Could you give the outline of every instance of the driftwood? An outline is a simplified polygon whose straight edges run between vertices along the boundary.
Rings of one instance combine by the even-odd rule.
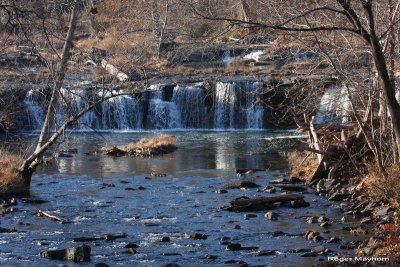
[[[313,145],[316,150],[321,151],[321,148],[319,144],[319,140],[318,135],[314,127],[314,121],[315,117],[313,116],[310,122],[310,132],[313,138]],[[320,163],[322,160],[322,156],[321,154],[317,154],[318,160]]]
[[[326,167],[326,163],[330,158],[329,153],[330,153],[336,150],[336,146],[331,144],[329,144],[326,150],[327,153],[324,154],[316,170],[313,174],[308,180],[307,183],[308,185],[312,185],[316,184],[319,180],[327,177],[328,173],[328,171]]]
[[[231,206],[225,206],[220,208],[224,210],[240,212],[243,211],[258,211],[272,209],[274,208],[273,204],[279,202],[299,201],[304,199],[304,196],[297,194],[290,194],[286,195],[282,195],[265,197],[261,197],[250,199],[238,199],[230,202]]]
[[[235,170],[237,174],[244,174],[249,172],[260,171],[266,171],[266,169],[258,168],[239,168]]]
[[[290,191],[307,191],[307,187],[303,186],[304,185],[294,184],[275,184],[274,186],[283,189],[281,190]]]
[[[320,154],[323,155],[333,156],[338,154],[334,152],[323,151],[314,149],[307,147],[303,149],[314,153]]]
[[[41,217],[46,217],[56,221],[62,221],[61,219],[55,216],[49,214],[41,210],[36,210],[35,215]]]

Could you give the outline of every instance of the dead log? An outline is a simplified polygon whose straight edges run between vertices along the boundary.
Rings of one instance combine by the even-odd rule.
[[[330,155],[327,155],[330,153],[336,150],[336,146],[331,144],[329,144],[325,152],[328,152],[324,154],[317,168],[313,174],[308,180],[306,183],[308,185],[313,185],[317,183],[320,179],[326,178],[329,172],[329,171],[326,167],[326,162],[330,159]]]
[[[253,205],[257,205],[272,204],[278,202],[282,202],[298,200],[304,199],[304,195],[294,194],[289,194],[287,195],[282,195],[274,196],[262,197],[251,199],[241,199],[235,200],[230,203],[233,207],[244,206]]]
[[[323,151],[310,148],[307,147],[303,149],[305,149],[305,150],[315,153],[323,155],[333,156],[338,154],[334,152]]]
[[[307,187],[303,186],[304,185],[292,184],[274,184],[274,186],[280,188],[285,191],[307,191]]]
[[[239,168],[235,170],[237,174],[244,174],[249,172],[260,171],[266,171],[266,169],[256,168]]]
[[[120,82],[124,82],[129,80],[129,76],[111,64],[109,63],[104,59],[101,62],[101,66],[112,75],[114,75]]]
[[[314,121],[315,117],[313,116],[310,122],[310,131],[312,135],[314,142],[313,146],[314,146],[315,149],[321,151],[321,148],[319,144],[319,140],[318,135],[314,127]],[[317,154],[318,160],[320,163],[322,160],[322,156],[321,154]]]
[[[35,215],[41,217],[46,217],[56,221],[62,221],[61,219],[55,216],[49,214],[41,210],[36,210]]]

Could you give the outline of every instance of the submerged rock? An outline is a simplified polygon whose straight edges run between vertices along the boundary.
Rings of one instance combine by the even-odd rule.
[[[125,245],[124,248],[138,248],[139,246],[137,244],[133,243],[129,243]]]
[[[264,250],[257,252],[258,253],[254,256],[267,256],[276,255],[277,251],[275,250]]]
[[[162,237],[161,242],[169,242],[171,240],[170,237],[164,236],[166,237]]]
[[[207,239],[208,235],[199,233],[194,233],[190,235],[190,238],[195,239],[203,239],[203,240]]]
[[[249,181],[241,181],[241,182],[237,184],[229,185],[228,188],[233,189],[238,189],[243,188],[247,189],[250,188],[254,188],[259,187],[259,185],[253,182]]]
[[[215,192],[219,194],[223,194],[228,193],[228,191],[224,189],[219,189],[215,191]]]
[[[86,245],[82,245],[77,247],[64,249],[56,250],[45,251],[40,253],[39,255],[44,258],[56,260],[62,260],[74,262],[85,262],[90,261],[90,254],[91,250],[90,246]]]
[[[245,219],[254,218],[258,216],[255,214],[245,214],[244,217]]]
[[[133,248],[128,248],[128,253],[129,253],[133,255],[139,253]]]
[[[205,259],[217,259],[218,257],[219,256],[207,254],[202,257]]]
[[[273,220],[274,221],[278,219],[279,215],[278,213],[274,212],[269,212],[265,213],[264,217],[270,220]]]

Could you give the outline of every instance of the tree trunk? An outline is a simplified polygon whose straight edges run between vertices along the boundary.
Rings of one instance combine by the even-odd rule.
[[[67,63],[72,45],[72,41],[77,22],[78,8],[77,1],[75,0],[72,9],[66,39],[63,48],[61,56],[61,60],[56,71],[53,76],[54,82],[51,98],[48,107],[46,116],[36,148],[33,154],[25,160],[19,169],[20,172],[24,181],[25,186],[29,187],[31,182],[31,177],[35,169],[39,164],[41,158],[44,151],[42,148],[45,144],[48,141],[52,125],[54,124],[54,120],[56,112],[56,106],[59,98],[60,90],[62,86],[64,80]]]
[[[247,2],[247,0],[240,0],[242,8],[243,16],[243,20],[247,22],[249,21],[249,6]]]
[[[160,60],[161,56],[162,44],[164,40],[164,36],[166,27],[168,22],[169,2],[169,0],[165,0],[165,14],[163,24],[160,33],[159,43],[158,50],[157,59]]]
[[[389,74],[385,57],[380,43],[375,31],[375,25],[374,16],[371,3],[367,4],[363,4],[365,10],[369,21],[370,39],[371,50],[373,57],[374,63],[378,72],[379,77],[382,81],[382,86],[384,98],[386,102],[391,118],[393,129],[395,135],[396,143],[394,144],[396,147],[400,147],[400,106],[396,99],[395,94],[395,87]]]

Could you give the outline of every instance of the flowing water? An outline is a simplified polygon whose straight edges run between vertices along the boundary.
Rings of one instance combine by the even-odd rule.
[[[99,261],[114,266],[160,266],[174,262],[182,266],[239,266],[241,260],[252,266],[310,266],[327,257],[308,258],[300,257],[300,253],[289,253],[289,249],[316,247],[322,243],[308,241],[302,236],[295,236],[311,229],[319,231],[324,230],[316,224],[307,224],[304,217],[324,215],[338,222],[342,215],[337,203],[331,203],[311,193],[303,195],[312,206],[298,209],[280,208],[275,211],[281,215],[277,221],[271,221],[264,218],[264,212],[251,212],[258,216],[245,220],[242,213],[219,211],[219,207],[240,196],[270,195],[253,189],[243,190],[230,188],[226,194],[219,194],[215,191],[245,179],[266,186],[273,179],[286,177],[287,163],[281,153],[303,145],[304,139],[295,132],[255,131],[251,132],[237,131],[229,132],[209,131],[168,132],[177,140],[178,150],[171,154],[152,158],[106,157],[92,152],[103,146],[122,144],[158,134],[153,132],[139,132],[69,133],[67,140],[59,145],[59,150],[77,148],[79,153],[70,158],[58,158],[56,163],[42,167],[33,177],[32,196],[49,201],[43,204],[26,204],[19,201],[16,212],[1,217],[1,227],[18,229],[17,233],[1,234],[0,266],[91,266]],[[74,264],[40,258],[37,253],[47,250],[78,246],[83,242],[72,242],[75,237],[101,237],[107,234],[126,233],[128,237],[109,241],[103,240],[84,242],[92,248],[90,263]],[[240,243],[244,246],[257,246],[257,250],[230,251],[219,240],[226,236],[234,243]],[[268,168],[266,172],[256,172],[246,177],[237,177],[235,168]],[[335,235],[346,241],[353,238],[333,224],[330,233],[322,234],[326,238]],[[37,208],[63,219],[64,223],[33,215]],[[130,255],[124,246],[129,243],[138,243],[138,254]],[[258,250],[276,250],[276,255],[258,257],[254,256]],[[194,232],[209,235],[206,240],[196,240],[189,238]],[[338,244],[321,244],[337,252]],[[152,172],[166,173],[166,177],[151,177]],[[284,231],[286,235],[274,236],[273,231]],[[204,258],[206,254],[218,256],[214,259]],[[161,242],[162,237],[170,237],[170,242]]]
[[[74,127],[76,129],[86,130],[90,129],[113,130],[134,130],[153,129],[157,130],[186,129],[262,129],[267,127],[268,119],[265,115],[267,108],[257,99],[261,99],[264,84],[256,79],[244,79],[232,80],[227,77],[225,81],[217,82],[212,90],[207,91],[201,82],[183,85],[167,84],[155,84],[150,86],[148,92],[136,96],[128,95],[123,95],[112,98],[104,102],[93,110],[84,115]],[[90,82],[80,81],[67,85],[61,90],[62,96],[58,104],[57,118],[61,121],[73,114],[77,114],[89,104],[109,95],[122,93],[117,90],[112,91],[96,88]],[[35,88],[28,92],[24,102],[26,106],[28,120],[24,124],[25,129],[39,130],[45,118],[43,105],[44,95],[41,89]]]

